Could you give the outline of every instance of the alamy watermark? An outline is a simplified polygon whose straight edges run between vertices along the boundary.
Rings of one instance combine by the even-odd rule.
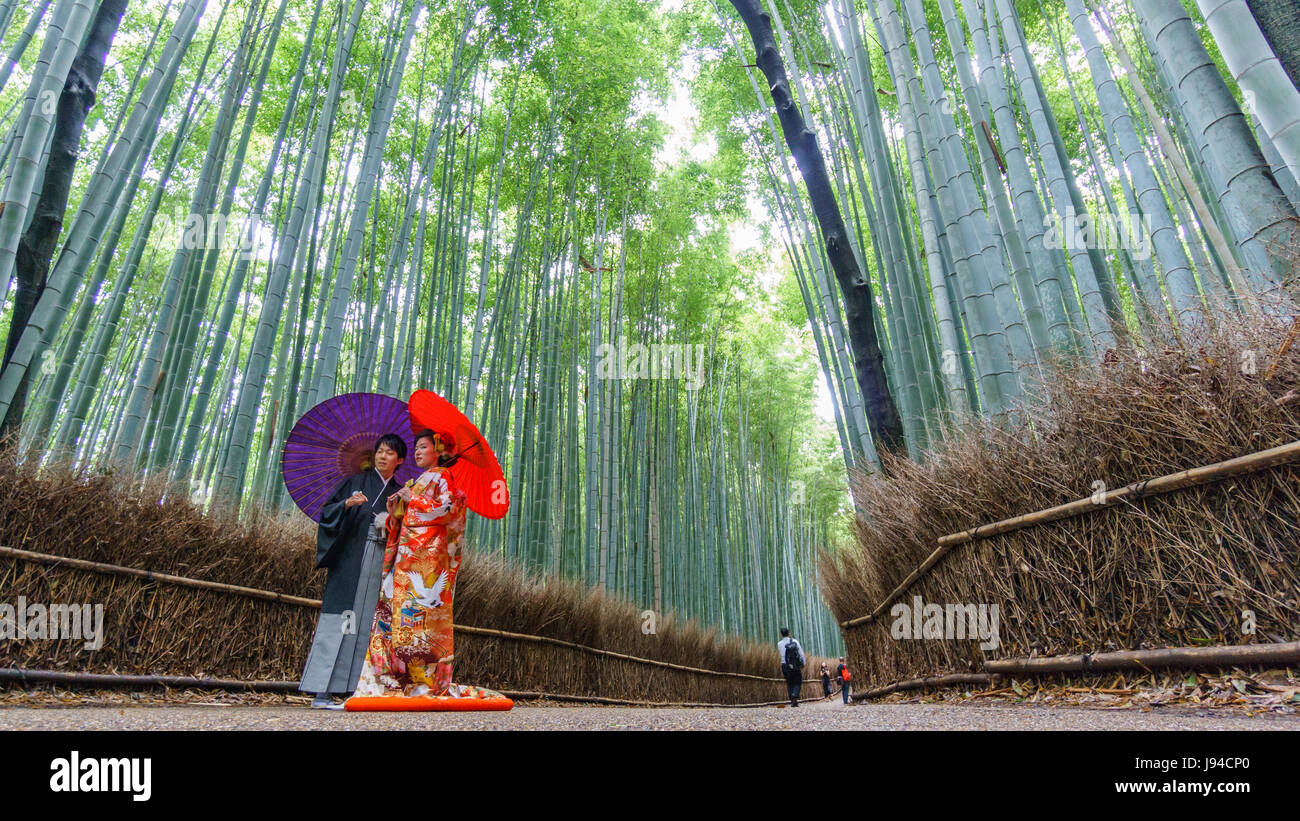
[[[1088,250],[1092,249],[1127,250],[1133,258],[1141,260],[1149,259],[1152,253],[1150,219],[1148,215],[1130,214],[1127,220],[1107,212],[1095,215],[1087,212],[1078,213],[1072,205],[1065,209],[1064,218],[1059,214],[1045,215],[1043,225],[1045,230],[1043,241],[1045,247],[1066,250]]]
[[[687,390],[697,390],[703,384],[705,351],[703,345],[688,343],[628,343],[621,339],[618,344],[603,343],[597,347],[598,362],[596,366],[596,377],[602,379],[682,379]]]
[[[132,795],[132,800],[137,802],[148,801],[151,796],[151,758],[109,758],[81,757],[79,751],[73,749],[67,757],[59,757],[52,760],[50,765],[51,775],[49,784],[50,792],[124,792]]]
[[[930,640],[979,639],[981,650],[993,650],[999,648],[999,606],[995,604],[925,604],[920,596],[914,596],[911,605],[903,602],[894,605],[889,611],[894,620],[889,633],[896,640]]]
[[[236,249],[243,260],[251,260],[265,249],[271,235],[268,224],[266,231],[261,230],[266,223],[256,214],[243,217],[218,213],[188,213],[178,210],[171,214],[160,212],[153,219],[151,234],[161,237],[162,247],[167,249],[206,250]]]
[[[0,603],[0,640],[33,640],[42,639],[83,640],[85,650],[99,650],[103,645],[103,604],[58,604],[28,603],[25,597],[19,595],[16,604]]]

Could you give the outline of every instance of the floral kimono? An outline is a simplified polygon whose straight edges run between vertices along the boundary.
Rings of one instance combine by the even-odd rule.
[[[456,488],[449,471],[435,467],[426,471],[409,485],[412,495],[400,524],[391,518],[383,566],[383,577],[366,659],[355,695],[360,696],[443,696],[476,698],[499,695],[494,692],[452,684],[453,644],[453,603],[456,576],[461,562],[460,548],[465,529],[467,508],[464,493]]]

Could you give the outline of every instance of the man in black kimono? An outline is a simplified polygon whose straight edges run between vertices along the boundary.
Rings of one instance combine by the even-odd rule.
[[[317,567],[326,569],[327,575],[318,624],[299,687],[300,691],[316,694],[313,708],[342,709],[333,703],[333,695],[346,696],[355,690],[366,654],[380,586],[384,547],[383,529],[387,498],[400,488],[392,476],[405,459],[407,446],[399,435],[386,434],[377,441],[373,457],[374,466],[344,481],[324,505],[319,522],[317,541]]]

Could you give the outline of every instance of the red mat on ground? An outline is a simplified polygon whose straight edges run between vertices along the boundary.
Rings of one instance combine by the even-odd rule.
[[[345,711],[501,711],[513,709],[513,701],[505,697],[469,698],[457,698],[449,696],[419,696],[415,697],[397,696],[353,696],[344,702]]]

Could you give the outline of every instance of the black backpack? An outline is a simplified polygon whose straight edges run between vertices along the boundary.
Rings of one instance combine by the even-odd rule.
[[[797,644],[792,637],[784,650],[785,662],[786,666],[792,669],[801,669],[803,665]]]

